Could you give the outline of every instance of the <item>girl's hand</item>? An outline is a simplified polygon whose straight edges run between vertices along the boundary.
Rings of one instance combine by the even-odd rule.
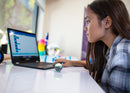
[[[64,67],[68,67],[72,66],[72,62],[70,60],[62,59],[55,59],[55,63],[52,65],[55,65],[57,63],[62,63],[63,68]]]

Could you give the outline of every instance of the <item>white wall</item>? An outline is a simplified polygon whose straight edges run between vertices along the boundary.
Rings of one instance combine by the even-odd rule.
[[[73,56],[79,58],[80,58],[81,54],[82,44],[82,38],[83,26],[84,8],[84,4],[85,4],[87,0],[86,1],[84,0],[46,0],[45,14],[44,29],[45,32],[49,32],[49,43],[53,43],[52,42],[57,44],[60,45],[60,46],[63,51],[62,55],[65,56]]]
[[[46,0],[46,5],[45,9],[44,22],[43,38],[45,38],[45,33],[48,32],[49,32],[49,43],[53,43],[52,42],[57,44],[60,45],[60,46],[63,51],[62,55],[65,56],[73,56],[79,58],[80,58],[81,54],[82,44],[82,40],[83,24],[84,10],[84,6],[88,6],[86,5],[94,0]],[[129,11],[130,9],[130,5],[129,7],[130,1],[130,0],[123,0],[123,1],[126,5],[128,9]]]
[[[130,16],[130,0],[122,0],[126,6],[126,7],[128,11]]]

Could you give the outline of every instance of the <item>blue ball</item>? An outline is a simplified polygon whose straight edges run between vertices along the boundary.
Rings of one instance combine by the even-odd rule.
[[[58,63],[56,63],[55,66],[55,70],[58,72],[60,72],[62,68],[62,64]]]

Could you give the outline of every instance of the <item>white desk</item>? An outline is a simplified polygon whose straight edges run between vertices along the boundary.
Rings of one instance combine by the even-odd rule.
[[[63,68],[61,72],[59,73],[54,70],[56,69],[43,70],[28,68],[15,66],[10,63],[4,63],[0,64],[0,93],[104,93],[104,92],[96,82],[92,79],[88,73],[88,71],[82,67],[71,67]]]

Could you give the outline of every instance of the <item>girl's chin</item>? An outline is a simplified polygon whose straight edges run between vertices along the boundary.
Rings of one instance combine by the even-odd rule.
[[[96,41],[89,39],[88,38],[88,42],[93,43],[97,42]]]
[[[93,41],[89,38],[88,37],[88,42],[92,43],[91,42]]]

